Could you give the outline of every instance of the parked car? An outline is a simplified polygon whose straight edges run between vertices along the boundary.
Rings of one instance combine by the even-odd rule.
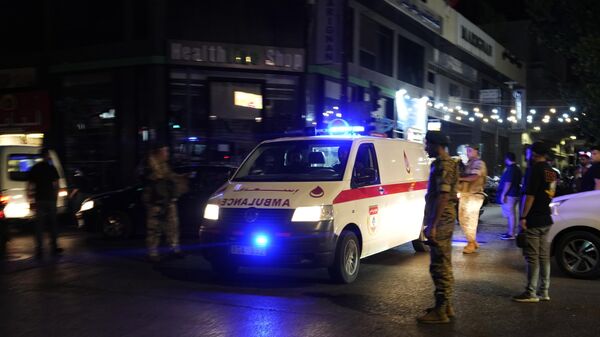
[[[137,234],[143,234],[145,230],[145,208],[142,201],[143,186],[135,185],[121,189],[94,195],[85,199],[76,215],[79,227],[89,231],[102,233],[106,238],[127,238]],[[206,201],[210,195],[222,185],[235,171],[237,167],[225,165],[196,165],[185,167],[179,167],[174,170],[179,173],[192,173],[193,177],[189,181],[189,191],[180,197],[178,201],[178,207],[181,235],[197,235],[199,226]]]
[[[598,207],[600,199],[600,191],[591,191],[566,195],[554,198],[551,204],[554,223],[551,227],[548,237],[551,247],[551,251],[560,269],[571,277],[588,279],[600,277],[600,207]]]

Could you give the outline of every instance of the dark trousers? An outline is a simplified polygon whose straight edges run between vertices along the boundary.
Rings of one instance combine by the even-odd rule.
[[[44,228],[46,227],[50,236],[50,245],[53,250],[57,248],[57,235],[58,237],[56,214],[57,214],[56,201],[36,201],[36,215],[35,228],[36,250],[37,252],[41,252],[43,245],[43,240]]]

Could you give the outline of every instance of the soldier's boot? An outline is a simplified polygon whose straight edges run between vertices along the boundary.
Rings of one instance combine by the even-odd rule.
[[[473,253],[477,250],[478,246],[478,244],[477,243],[473,241],[469,241],[467,245],[465,246],[463,250],[463,254],[469,254]]]
[[[436,302],[435,307],[426,310],[426,314],[422,316],[417,318],[418,323],[431,324],[440,324],[449,323],[450,319],[448,313],[450,305],[448,301],[443,294],[436,294]],[[454,311],[450,308],[452,315]]]
[[[442,324],[449,323],[450,319],[447,314],[447,307],[443,306],[439,307],[437,306],[428,310],[426,314],[417,318],[417,322],[425,324]]]
[[[448,304],[447,306],[446,304],[446,315],[449,317],[447,318],[452,318],[455,316],[455,312],[452,305]],[[436,309],[435,307],[434,307],[424,310],[428,313]]]

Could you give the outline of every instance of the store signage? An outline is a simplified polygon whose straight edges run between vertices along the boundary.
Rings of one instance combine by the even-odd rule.
[[[169,55],[171,63],[178,64],[195,65],[217,67],[250,69],[263,70],[274,70],[300,72],[304,71],[304,49],[275,47],[252,45],[243,45],[220,43],[189,41],[171,41]]]
[[[496,43],[492,38],[475,25],[459,14],[457,14],[457,44],[461,47],[482,60],[491,65],[495,65],[495,52],[494,48]]]
[[[441,16],[431,11],[423,1],[419,0],[385,0],[385,2],[412,18],[423,25],[439,34],[442,34],[442,28],[443,20]]]
[[[501,99],[501,93],[500,89],[481,89],[480,92],[479,99],[480,103],[499,103]]]
[[[316,39],[315,62],[318,64],[332,64],[340,62],[342,43],[342,22],[343,16],[341,0],[318,0],[317,15],[317,30]]]

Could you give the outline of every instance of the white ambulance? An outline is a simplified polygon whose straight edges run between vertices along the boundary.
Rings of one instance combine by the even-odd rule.
[[[429,167],[429,160],[422,144],[403,140],[358,136],[314,136],[310,137],[286,138],[266,141],[257,146],[227,183],[211,196],[204,211],[204,220],[199,230],[204,255],[218,272],[234,273],[240,265],[259,265],[327,267],[332,278],[338,282],[349,283],[356,279],[361,259],[411,241],[417,250],[423,249],[420,239]]]

